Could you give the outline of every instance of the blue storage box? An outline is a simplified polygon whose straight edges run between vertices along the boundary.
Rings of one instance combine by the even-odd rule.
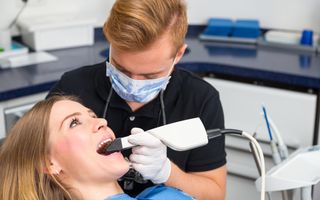
[[[209,18],[207,29],[206,27],[205,31],[202,33],[206,35],[217,36],[223,36],[227,37],[231,35],[232,30],[233,26],[233,24],[232,20],[228,19],[216,18],[211,18],[210,20]]]
[[[246,38],[250,38],[254,39],[259,37],[260,35],[260,28],[259,21],[257,20],[237,20],[234,24],[234,26],[233,31],[231,36],[233,37]]]

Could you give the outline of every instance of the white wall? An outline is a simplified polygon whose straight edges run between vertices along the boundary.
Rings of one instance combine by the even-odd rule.
[[[14,17],[16,12],[16,8],[12,0],[0,0],[0,30],[5,28],[9,26],[10,23]]]
[[[272,28],[297,30],[301,30],[306,28],[310,28],[316,31],[320,32],[320,12],[318,12],[320,7],[320,0],[222,0],[187,0],[188,7],[189,21],[190,24],[206,24],[208,18],[213,17],[225,17],[234,19],[245,18],[250,18],[259,19],[263,28]],[[63,13],[74,13],[83,16],[97,19],[96,26],[102,26],[114,1],[115,0],[30,0],[30,5],[26,10],[22,17],[37,15]],[[0,28],[17,13],[22,4],[21,4],[20,0],[0,0]]]

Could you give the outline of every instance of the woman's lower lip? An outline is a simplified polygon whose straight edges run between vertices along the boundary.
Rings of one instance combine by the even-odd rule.
[[[114,153],[102,154],[100,155],[108,157],[113,156],[117,156],[122,153],[118,152],[112,152]]]

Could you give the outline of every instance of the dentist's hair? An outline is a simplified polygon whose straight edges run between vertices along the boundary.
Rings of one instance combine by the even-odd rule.
[[[17,122],[10,131],[2,146],[0,148],[0,199],[9,200],[38,200],[47,199],[64,200],[71,199],[71,196],[68,192],[69,188],[61,183],[55,175],[50,174],[48,170],[50,166],[49,153],[49,119],[52,106],[57,102],[63,100],[70,100],[78,102],[80,101],[76,98],[71,96],[63,96],[53,96],[45,100],[39,102],[21,118]]]
[[[146,49],[162,36],[166,33],[170,35],[172,40],[173,46],[175,52],[181,47],[183,46],[186,33],[188,28],[186,5],[184,0],[116,0],[113,6],[110,14],[103,28],[104,33],[108,41],[115,47],[121,50],[131,51],[132,52]]]

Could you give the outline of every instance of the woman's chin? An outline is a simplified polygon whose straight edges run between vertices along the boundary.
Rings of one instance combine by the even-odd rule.
[[[124,159],[122,160],[117,162],[117,165],[115,166],[116,168],[117,179],[120,178],[129,171],[130,165],[128,161]]]
[[[113,177],[117,179],[122,177],[129,169],[130,164],[128,160],[126,160],[120,152],[114,152],[114,153],[107,155],[99,155],[102,156],[103,162],[102,166],[107,170],[104,171],[108,171],[112,173],[110,174],[113,174]]]
[[[121,169],[121,173],[119,173],[119,177],[117,178],[120,178],[124,175],[129,171],[129,162],[127,165],[122,167]]]

